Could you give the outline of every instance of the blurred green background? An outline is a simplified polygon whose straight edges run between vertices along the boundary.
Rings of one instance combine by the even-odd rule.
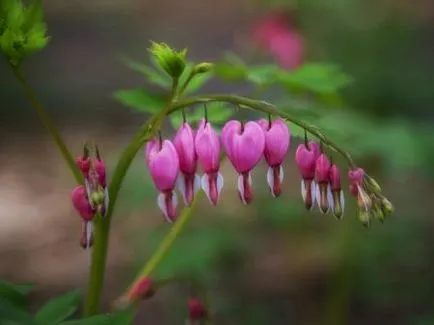
[[[123,147],[148,114],[127,109],[111,96],[118,89],[145,87],[154,95],[161,94],[141,76],[127,69],[120,59],[123,54],[146,62],[149,39],[166,42],[176,47],[187,47],[193,61],[221,61],[227,52],[236,53],[249,66],[274,64],[273,58],[252,44],[252,28],[274,12],[284,10],[290,14],[289,23],[305,40],[305,62],[309,67],[281,84],[285,87],[272,87],[259,96],[253,89],[253,96],[270,101],[318,126],[351,153],[364,168],[382,184],[384,192],[396,206],[396,213],[383,224],[375,223],[367,230],[358,223],[354,200],[347,195],[345,219],[338,222],[332,216],[304,211],[299,191],[299,177],[293,159],[298,139],[294,139],[285,164],[286,176],[283,197],[273,200],[265,186],[266,167],[262,164],[254,171],[255,202],[249,207],[243,207],[236,196],[235,173],[228,164],[224,164],[225,185],[222,203],[212,210],[204,199],[195,213],[193,220],[157,271],[156,276],[182,275],[194,277],[207,288],[216,324],[323,324],[327,325],[354,324],[434,324],[434,244],[432,234],[434,227],[430,205],[434,173],[434,114],[431,106],[434,101],[434,6],[431,1],[389,0],[210,1],[189,0],[181,1],[62,1],[45,1],[49,31],[53,38],[48,48],[25,62],[24,72],[77,155],[88,138],[98,143],[112,170]],[[5,64],[0,63],[1,116],[0,227],[0,276],[15,282],[32,282],[38,285],[31,297],[35,308],[47,297],[75,288],[85,288],[89,256],[78,247],[79,221],[70,207],[69,194],[74,183]],[[104,297],[105,309],[126,287],[169,229],[157,211],[156,196],[140,152],[126,178],[115,214]],[[142,304],[135,324],[180,324],[185,317],[186,289],[176,286],[164,290],[151,301]],[[204,87],[205,92],[227,92],[252,95],[252,86],[246,82],[226,83],[210,81]],[[273,76],[274,67],[264,72],[250,68],[250,78],[266,83]],[[163,133],[170,137],[174,131],[168,124]],[[302,134],[294,127],[294,135]]]

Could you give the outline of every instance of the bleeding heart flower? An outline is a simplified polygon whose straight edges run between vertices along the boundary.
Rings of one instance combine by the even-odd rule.
[[[218,204],[219,196],[224,184],[223,176],[219,173],[220,163],[220,141],[218,136],[209,121],[204,119],[201,122],[198,129],[195,140],[195,147],[198,160],[205,173],[202,177],[201,181],[201,185],[209,200],[214,205]]]
[[[75,209],[79,214],[82,220],[82,233],[80,241],[80,245],[85,249],[91,247],[93,243],[93,223],[92,221],[95,215],[95,211],[92,207],[87,196],[86,190],[84,186],[80,185],[75,188],[72,192],[71,197],[73,205]]]
[[[320,209],[324,214],[328,212],[330,206],[329,202],[332,201],[332,196],[329,182],[330,170],[331,165],[328,158],[325,154],[321,153],[317,159],[315,165],[315,171],[316,193],[316,200],[318,205]]]
[[[174,191],[179,171],[179,160],[177,152],[172,142],[168,140],[161,141],[151,140],[146,147],[146,159],[151,176],[154,184],[160,193],[157,200],[158,205],[165,216],[167,221],[172,222],[176,219],[177,196]]]
[[[315,202],[316,192],[316,184],[314,180],[315,172],[316,160],[320,153],[320,148],[318,144],[312,141],[308,143],[307,142],[299,145],[296,151],[295,159],[301,175],[302,176],[301,185],[301,192],[305,207],[309,210],[312,208]]]
[[[178,130],[173,142],[179,157],[180,170],[182,174],[178,179],[178,187],[183,196],[185,204],[189,206],[192,204],[194,197],[200,187],[200,177],[196,174],[197,164],[197,156],[195,146],[195,136],[194,132],[189,124],[185,122]]]
[[[272,194],[274,197],[278,197],[281,193],[281,185],[283,181],[284,175],[282,164],[289,149],[291,137],[287,124],[284,120],[279,118],[273,121],[268,121],[264,119],[259,120],[258,123],[262,128],[264,132],[265,138],[264,156],[266,161],[269,166],[267,173],[267,181]]]
[[[334,164],[330,167],[329,178],[329,182],[332,195],[332,200],[329,201],[329,204],[332,210],[335,217],[339,219],[343,218],[344,208],[344,195],[342,190],[341,183],[340,171],[338,167]]]
[[[197,322],[204,321],[202,320],[206,319],[208,313],[206,307],[202,302],[200,299],[193,297],[188,300],[188,304],[189,320],[190,324],[197,324]]]
[[[264,152],[265,144],[265,136],[263,131],[257,122],[249,122],[244,125],[238,121],[233,120],[228,122],[227,122],[222,131],[222,142],[228,157],[234,167],[239,174],[238,181],[238,188],[241,200],[245,204],[249,204],[253,198],[252,188],[251,171],[261,159]]]
[[[363,181],[365,176],[365,171],[361,168],[353,168],[348,171],[348,177],[350,181],[350,193],[357,198],[358,204],[361,210],[365,211],[364,214],[369,214],[371,210],[372,206],[372,200],[369,196],[364,189],[363,185]]]

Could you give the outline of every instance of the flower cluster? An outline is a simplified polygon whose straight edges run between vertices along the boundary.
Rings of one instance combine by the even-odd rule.
[[[78,185],[72,192],[72,202],[74,207],[79,214],[82,220],[82,232],[80,241],[80,245],[84,248],[88,248],[92,246],[93,242],[93,221],[96,216],[105,216],[107,212],[109,200],[106,176],[106,168],[104,160],[101,157],[98,148],[96,147],[94,160],[90,156],[87,144],[84,148],[83,155],[76,158],[76,165],[80,170],[84,178],[84,185]]]
[[[251,172],[263,156],[269,166],[267,174],[267,182],[274,197],[280,196],[283,177],[283,169],[281,165],[289,148],[290,142],[290,133],[285,121],[278,119],[273,121],[264,119],[256,122],[251,121],[245,124],[235,120],[226,123],[219,136],[209,121],[205,117],[199,124],[198,130],[194,130],[187,122],[183,123],[177,132],[173,141],[158,139],[153,139],[147,144],[145,152],[145,160],[150,172],[153,182],[160,193],[157,201],[160,208],[169,222],[173,222],[176,218],[177,196],[175,191],[176,187],[182,195],[184,203],[188,206],[192,204],[195,195],[202,188],[212,205],[217,205],[224,183],[223,176],[219,171],[222,151],[224,151],[238,174],[238,190],[241,201],[245,204],[249,204],[253,197]],[[197,171],[199,165],[205,174],[200,177]]]
[[[200,189],[204,191],[211,204],[217,205],[224,183],[223,175],[219,172],[221,156],[224,152],[238,174],[237,186],[240,200],[246,205],[252,202],[253,196],[251,172],[263,157],[268,166],[266,178],[271,194],[275,197],[280,196],[284,174],[282,165],[291,143],[291,135],[286,122],[279,118],[273,120],[269,118],[245,123],[235,120],[228,121],[224,126],[219,136],[206,117],[200,123],[196,131],[185,121],[178,130],[173,141],[154,138],[146,145],[145,160],[156,188],[159,192],[157,203],[169,222],[176,221],[178,200],[176,189],[181,193],[185,205],[190,206],[195,196]],[[323,214],[330,212],[338,219],[342,218],[344,211],[344,195],[341,184],[341,174],[338,166],[329,159],[320,144],[308,140],[306,135],[304,142],[296,148],[295,160],[301,175],[301,193],[306,209],[311,210],[316,203]],[[366,185],[366,176],[361,168],[349,170],[350,192],[357,197],[360,206],[364,212],[365,218],[373,212],[372,208],[383,211],[386,200],[381,194],[370,191]],[[197,170],[200,165],[204,173],[201,177]],[[379,202],[372,206],[373,201]]]

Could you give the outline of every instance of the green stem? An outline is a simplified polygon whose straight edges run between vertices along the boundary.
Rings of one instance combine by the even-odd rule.
[[[321,141],[330,148],[343,156],[347,161],[351,168],[355,167],[355,164],[350,155],[350,154],[341,148],[334,142],[326,136],[315,126],[307,123],[290,114],[280,111],[273,105],[265,101],[250,99],[250,98],[234,95],[225,95],[214,94],[210,95],[204,95],[182,99],[174,103],[169,113],[172,113],[180,109],[197,104],[211,102],[215,101],[231,103],[240,107],[253,109],[254,110],[275,116],[278,116],[300,127],[319,139]]]
[[[58,148],[77,182],[81,184],[84,182],[83,177],[81,173],[75,164],[74,158],[68,149],[66,145],[61,136],[45,111],[42,105],[38,100],[35,93],[27,82],[19,67],[14,66],[10,65],[15,76],[19,82],[24,92],[35,111],[39,118],[42,123],[52,138],[55,142]]]
[[[154,115],[144,124],[124,151],[119,160],[109,186],[109,195],[110,201],[106,217],[100,219],[95,225],[95,241],[93,246],[91,268],[88,287],[84,307],[84,316],[90,316],[96,314],[99,308],[101,293],[103,286],[106,261],[107,258],[108,244],[112,215],[123,181],[128,169],[137,153],[143,146],[160,128],[166,116],[170,110],[178,85],[178,81],[174,80],[170,97],[167,106],[162,110]]]

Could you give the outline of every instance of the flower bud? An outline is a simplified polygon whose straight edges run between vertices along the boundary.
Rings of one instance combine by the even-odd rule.
[[[158,65],[167,73],[174,79],[178,79],[184,71],[186,64],[186,58],[187,50],[185,49],[181,51],[176,51],[164,43],[157,43],[153,42],[149,50],[155,59]]]
[[[383,198],[381,202],[381,207],[383,211],[386,216],[391,215],[394,211],[394,207],[393,205],[387,198]]]
[[[213,69],[214,65],[215,64],[207,62],[203,62],[198,64],[193,68],[193,74],[202,74],[208,72]]]
[[[359,210],[359,216],[358,214],[359,220],[365,227],[369,227],[370,223],[370,221],[371,217],[370,212],[366,211],[362,209]]]
[[[127,297],[130,302],[136,301],[142,299],[148,299],[154,296],[156,292],[154,287],[153,280],[149,277],[144,277],[135,282],[134,284],[128,292]]]
[[[189,321],[194,323],[200,321],[204,320],[207,316],[207,311],[206,307],[202,302],[200,299],[192,297],[188,301]]]

